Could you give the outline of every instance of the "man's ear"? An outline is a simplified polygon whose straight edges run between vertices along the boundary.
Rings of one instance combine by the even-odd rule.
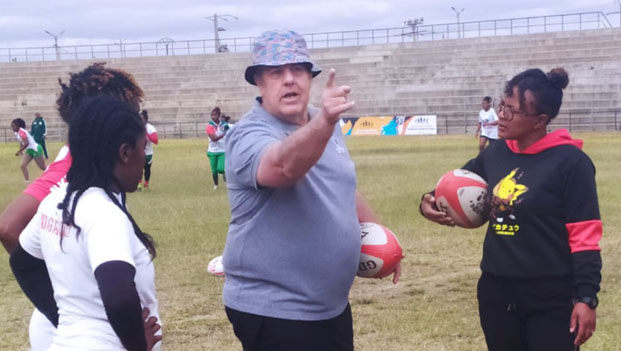
[[[130,154],[133,149],[130,145],[126,143],[122,143],[119,147],[118,154],[118,158],[120,163],[124,164],[128,163]]]

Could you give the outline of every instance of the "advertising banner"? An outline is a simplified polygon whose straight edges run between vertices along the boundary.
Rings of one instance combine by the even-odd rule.
[[[408,120],[405,126],[405,135],[437,135],[437,122],[436,115],[424,115],[420,116],[414,116]]]
[[[436,115],[426,115],[424,116],[376,116],[354,117],[343,118],[340,122],[341,129],[344,135],[350,135],[354,136],[365,135],[437,135]]]

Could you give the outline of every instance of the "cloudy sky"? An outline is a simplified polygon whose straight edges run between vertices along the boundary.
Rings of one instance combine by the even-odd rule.
[[[450,8],[465,9],[461,14],[461,21],[471,21],[562,14],[590,11],[614,12],[619,10],[618,0],[549,0],[494,1],[488,0],[319,0],[310,1],[250,0],[119,0],[91,1],[87,0],[0,0],[0,48],[52,46],[54,40],[44,32],[47,30],[55,34],[65,31],[59,40],[59,46],[100,43],[157,41],[165,36],[176,40],[213,39],[213,23],[204,18],[216,13],[233,15],[239,18],[219,23],[227,31],[219,33],[221,38],[258,36],[264,30],[278,28],[290,28],[302,33],[395,27],[401,27],[406,20],[423,17],[426,24],[452,23],[456,21],[455,13]],[[618,25],[619,15],[610,15],[612,24]]]

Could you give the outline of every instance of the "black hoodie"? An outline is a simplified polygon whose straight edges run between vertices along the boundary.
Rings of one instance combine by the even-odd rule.
[[[567,278],[573,280],[575,296],[595,296],[599,289],[602,266],[599,243],[603,231],[600,217],[595,180],[595,168],[591,160],[582,150],[582,140],[572,139],[566,130],[561,129],[549,134],[524,150],[519,150],[514,140],[502,140],[490,146],[463,167],[478,174],[488,182],[488,195],[490,202],[490,219],[484,244],[481,271],[501,277],[514,278]]]

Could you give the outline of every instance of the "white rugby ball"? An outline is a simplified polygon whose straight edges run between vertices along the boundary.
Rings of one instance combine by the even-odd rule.
[[[207,267],[207,271],[211,274],[218,276],[224,276],[224,273],[222,261],[222,256],[218,256],[218,257],[213,258],[209,263]]]
[[[368,278],[381,278],[390,275],[403,257],[401,246],[396,236],[387,228],[379,224],[368,222],[360,223],[361,231],[361,254],[357,276]]]
[[[484,224],[488,219],[488,205],[486,201],[487,187],[486,181],[478,175],[472,172],[461,169],[456,169],[445,173],[438,182],[435,189],[436,206],[442,211],[446,212],[451,218],[457,226],[465,228],[475,228]]]

